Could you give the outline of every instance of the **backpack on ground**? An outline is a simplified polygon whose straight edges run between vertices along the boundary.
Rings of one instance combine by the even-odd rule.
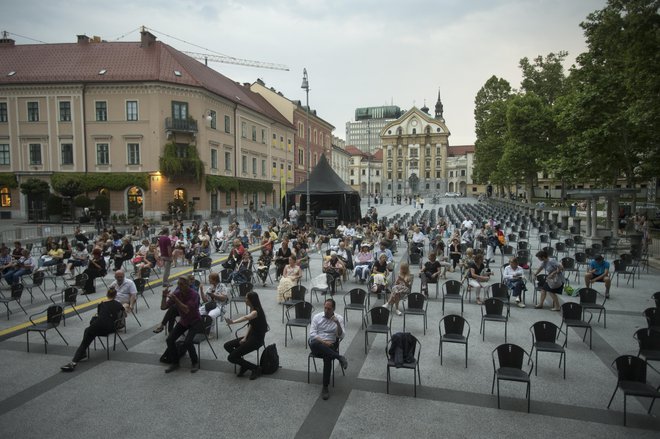
[[[272,374],[276,372],[279,368],[279,357],[277,349],[275,344],[271,344],[265,348],[261,356],[260,361],[260,365],[263,374]]]
[[[168,348],[162,355],[159,360],[161,363],[170,364],[176,362],[186,354],[187,350],[183,341],[181,340],[176,342],[177,354],[178,356],[175,360],[170,353]]]

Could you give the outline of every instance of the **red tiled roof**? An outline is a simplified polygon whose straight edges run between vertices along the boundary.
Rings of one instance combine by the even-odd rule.
[[[354,146],[350,145],[345,147],[345,150],[349,155],[354,156],[365,156],[366,154]]]
[[[455,146],[449,146],[448,149],[448,156],[463,156],[469,153],[474,153],[475,151],[475,146],[473,145],[459,145]]]
[[[383,157],[383,151],[382,149],[378,149],[373,155],[372,153],[372,160],[378,161],[382,161]]]
[[[281,115],[275,117],[272,106],[264,107],[264,101],[256,94],[223,75],[164,43],[157,41],[144,48],[140,42],[67,43],[53,44],[0,45],[0,85],[23,84],[83,83],[108,83],[157,81],[203,88],[229,100],[266,115],[286,125],[291,126]],[[17,73],[11,76],[7,74],[12,71]],[[175,75],[175,71],[179,71],[181,76]],[[104,74],[99,74],[100,70],[105,70]]]

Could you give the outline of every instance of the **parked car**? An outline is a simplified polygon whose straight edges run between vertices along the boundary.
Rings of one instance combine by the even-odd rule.
[[[454,198],[462,196],[460,195],[462,194],[455,192],[448,192],[443,195],[446,197],[450,197]]]

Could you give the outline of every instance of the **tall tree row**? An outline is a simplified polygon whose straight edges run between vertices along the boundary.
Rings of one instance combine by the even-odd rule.
[[[519,62],[523,78],[518,92],[496,93],[498,83],[509,84],[503,79],[491,77],[477,94],[475,101],[476,140],[475,165],[475,180],[482,183],[489,182],[502,186],[524,183],[529,196],[539,171],[549,173],[564,184],[591,183],[601,187],[613,187],[619,178],[625,178],[629,186],[634,187],[654,176],[660,175],[660,75],[660,0],[609,0],[606,7],[589,15],[581,25],[584,30],[588,51],[578,56],[577,62],[565,76],[562,63],[568,53],[561,52],[529,60],[525,57]]]

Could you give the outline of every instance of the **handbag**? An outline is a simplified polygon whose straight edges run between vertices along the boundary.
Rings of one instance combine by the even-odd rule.
[[[560,287],[564,284],[561,282],[560,276],[556,275],[552,276],[550,276],[546,278],[546,282],[548,286],[552,289],[555,289]]]

